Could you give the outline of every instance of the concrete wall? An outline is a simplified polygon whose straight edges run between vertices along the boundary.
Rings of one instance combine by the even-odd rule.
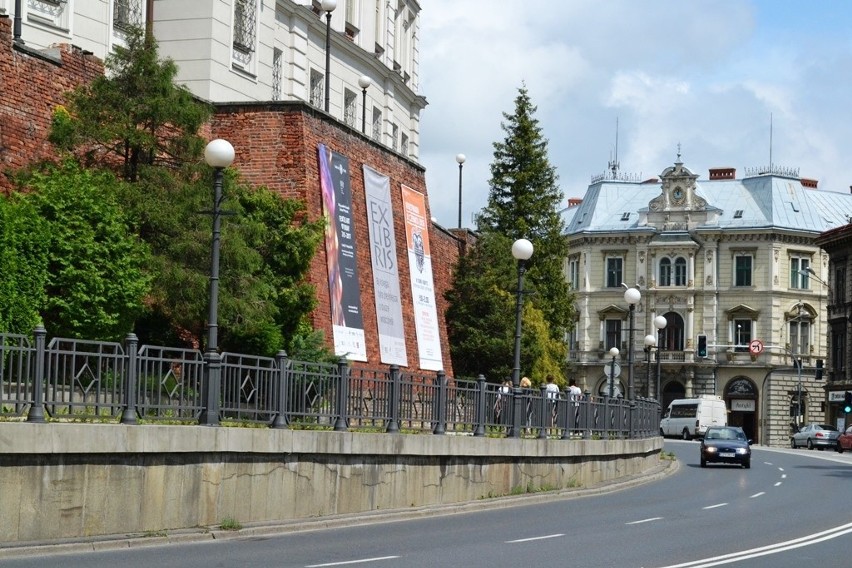
[[[627,441],[505,439],[456,436],[369,434],[187,426],[0,423],[0,543],[22,542],[144,532],[217,525],[228,517],[243,523],[281,521],[343,514],[464,502],[511,493],[515,488],[553,489],[585,486],[638,474],[656,467],[662,443],[660,438]]]

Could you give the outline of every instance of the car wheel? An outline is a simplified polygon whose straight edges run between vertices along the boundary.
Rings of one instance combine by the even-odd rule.
[[[687,428],[684,428],[684,429],[682,433],[682,439],[685,440],[690,440],[691,438],[689,431]]]
[[[750,460],[745,460],[742,465],[744,469],[750,469]]]
[[[794,438],[791,438],[791,447],[794,449],[798,448],[797,447],[796,442]]]
[[[836,445],[836,450],[837,452],[842,454],[844,450],[844,448],[838,443],[837,447]]]
[[[813,450],[814,448],[813,443],[811,439],[808,439],[807,442],[807,449],[809,450]]]

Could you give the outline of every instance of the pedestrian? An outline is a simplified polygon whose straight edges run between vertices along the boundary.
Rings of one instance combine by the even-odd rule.
[[[579,414],[579,408],[580,404],[579,402],[583,397],[581,389],[576,384],[576,379],[573,378],[569,380],[568,396],[569,400],[573,402],[572,408],[573,418],[572,422],[574,426],[575,432],[578,432]]]
[[[525,376],[520,380],[520,386],[522,390],[525,403],[525,419],[524,424],[528,433],[532,423],[533,406],[532,399],[532,384],[530,379]]]
[[[511,394],[511,381],[507,379],[503,381],[500,387],[498,387],[493,408],[494,420],[494,424],[502,424],[505,415],[504,410],[509,406],[509,398]]]
[[[557,403],[560,393],[559,386],[555,383],[555,379],[552,374],[548,374],[546,378],[545,395],[550,404],[551,416],[551,427],[555,427],[557,414]]]

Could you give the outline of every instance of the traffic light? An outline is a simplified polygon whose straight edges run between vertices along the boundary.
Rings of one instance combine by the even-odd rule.
[[[698,335],[698,357],[707,357],[707,339],[706,335]]]
[[[815,376],[815,380],[819,381],[822,380],[823,376],[823,360],[821,359],[817,359],[816,362]]]
[[[843,409],[846,414],[852,413],[852,392],[847,391],[845,392],[844,407]]]

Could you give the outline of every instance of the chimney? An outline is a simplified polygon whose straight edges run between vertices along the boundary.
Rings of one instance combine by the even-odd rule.
[[[801,183],[803,187],[807,188],[816,189],[818,184],[818,180],[807,178],[801,178]]]
[[[724,167],[726,168],[711,168],[709,171],[709,180],[731,180],[736,179],[736,169],[734,168]]]
[[[568,208],[575,207],[581,204],[583,200],[580,198],[575,198],[577,197],[573,198],[569,198],[568,201]]]

